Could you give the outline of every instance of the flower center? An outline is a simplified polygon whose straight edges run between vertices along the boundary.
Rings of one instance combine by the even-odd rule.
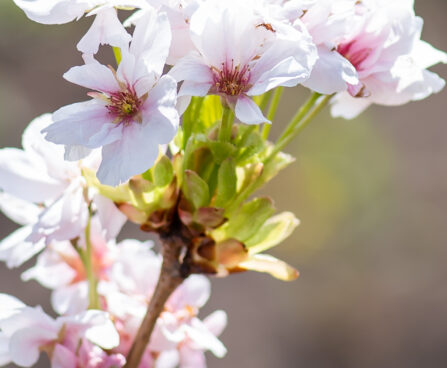
[[[134,90],[129,90],[123,91],[115,92],[111,94],[108,100],[109,104],[107,106],[108,112],[115,117],[115,122],[121,122],[130,123],[131,121],[138,120],[138,116],[140,111],[140,107],[142,103],[141,99],[139,99]]]
[[[240,65],[234,66],[232,61],[230,66],[228,63],[222,63],[222,67],[220,71],[216,68],[212,67],[212,69],[214,76],[214,83],[216,88],[219,93],[225,94],[229,96],[238,96],[244,92],[248,89],[249,75],[249,70],[248,66],[240,67]]]
[[[338,53],[339,53],[351,62],[351,64],[355,67],[357,71],[362,71],[362,64],[370,55],[373,49],[369,48],[356,48],[355,41],[351,41],[351,42],[339,45],[337,48]]]

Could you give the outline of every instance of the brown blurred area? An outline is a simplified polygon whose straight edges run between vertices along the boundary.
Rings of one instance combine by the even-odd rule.
[[[299,268],[302,277],[294,283],[283,283],[264,275],[249,273],[225,279],[213,279],[213,294],[202,316],[216,309],[225,309],[229,315],[229,325],[221,338],[230,352],[222,361],[208,356],[209,367],[279,368],[442,368],[447,367],[447,178],[447,128],[445,114],[447,90],[426,100],[395,108],[374,107],[354,121],[331,120],[326,110],[288,149],[298,160],[262,191],[273,197],[279,210],[292,210],[303,222],[286,243],[271,252]],[[82,63],[75,46],[90,24],[91,18],[61,26],[46,26],[30,22],[10,0],[0,0],[0,147],[20,146],[21,133],[30,120],[43,113],[53,111],[60,106],[85,99],[85,91],[63,80],[61,76],[70,67]],[[0,292],[10,293],[32,305],[41,304],[49,313],[49,292],[36,283],[19,281],[21,272],[31,265],[32,261],[18,270],[9,270],[0,263]],[[416,0],[417,13],[425,19],[424,39],[447,51],[446,0]],[[272,133],[275,137],[306,96],[306,90],[288,90]],[[0,239],[17,227],[0,214]],[[124,232],[125,237],[143,237],[130,225]],[[447,79],[447,66],[439,66],[433,69]],[[38,367],[48,367],[48,363],[43,359]]]

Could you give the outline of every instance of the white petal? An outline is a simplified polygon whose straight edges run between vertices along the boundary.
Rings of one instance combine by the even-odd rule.
[[[18,331],[12,335],[9,345],[11,358],[14,363],[22,367],[30,367],[38,361],[40,354],[40,348],[53,340],[57,338],[52,330],[48,330],[41,328],[26,328]]]
[[[340,55],[338,52],[329,50],[325,47],[319,47],[319,57],[313,69],[310,77],[307,81],[303,82],[304,86],[316,92],[323,94],[332,94],[338,92],[345,91],[347,88],[347,84],[355,85],[359,83],[356,70],[348,60]]]
[[[78,283],[65,287],[57,288],[59,289],[54,290],[51,296],[51,304],[53,308],[58,314],[63,315],[74,315],[83,312],[87,310],[89,304],[88,293],[88,282],[78,282]]]
[[[0,150],[0,188],[9,194],[29,202],[41,203],[53,198],[63,191],[66,185],[48,176],[45,163],[42,159],[37,156],[15,148],[5,148]]]
[[[111,70],[107,67],[97,62],[93,62],[80,66],[73,67],[62,76],[69,82],[85,87],[89,89],[109,93],[119,91],[120,87]]]
[[[171,308],[175,310],[179,310],[188,307],[193,307],[200,308],[205,305],[209,298],[210,297],[211,289],[210,281],[206,277],[199,275],[193,275],[186,279],[183,283],[174,293],[169,300],[168,303]]]
[[[3,320],[8,318],[15,314],[16,312],[22,308],[26,307],[26,305],[18,299],[16,297],[6,294],[0,294],[0,320]]]
[[[220,336],[225,328],[226,327],[228,318],[226,312],[222,310],[217,310],[205,318],[203,321],[208,330],[216,336]]]
[[[200,56],[196,53],[191,53],[190,55],[186,56],[178,61],[170,71],[169,74],[170,75],[179,82],[184,80],[193,83],[199,84],[203,83],[207,84],[211,84],[213,80],[213,75],[209,66],[204,63]]]
[[[100,45],[108,45],[121,48],[126,48],[132,38],[127,32],[118,18],[116,10],[113,8],[109,8],[101,11],[97,14],[92,25],[88,31],[80,41],[77,46],[78,50],[86,54],[97,54]]]
[[[94,202],[97,208],[99,219],[101,223],[101,228],[105,231],[105,235],[107,240],[114,239],[119,233],[126,222],[128,218],[120,211],[119,211],[114,202],[107,198],[98,194],[94,198]]]
[[[185,326],[185,329],[189,338],[193,341],[194,345],[199,349],[205,350],[209,350],[217,357],[221,358],[227,354],[227,350],[220,340],[206,328],[206,326],[199,319],[195,318],[191,321],[191,326]]]
[[[112,186],[116,186],[127,181],[131,177],[142,173],[152,167],[158,156],[159,150],[159,143],[154,141],[150,135],[150,130],[146,131],[139,123],[134,123],[124,127],[122,138],[118,141],[103,147],[102,152],[102,161],[97,176],[101,183]]]
[[[32,203],[20,199],[3,192],[0,192],[0,210],[9,218],[13,221],[21,225],[25,225],[32,224],[36,222],[40,213],[42,209]]]
[[[159,75],[161,75],[168,55],[171,41],[171,30],[166,13],[159,13],[153,9],[148,9],[142,17],[137,21],[130,48],[130,52],[137,57],[137,64],[141,63],[144,67],[141,72],[154,72]]]
[[[8,364],[11,362],[11,358],[9,354],[9,339],[6,335],[1,332],[0,333],[0,366],[3,366]]]
[[[344,92],[336,95],[333,99],[331,103],[331,113],[333,117],[342,117],[346,119],[352,119],[356,117],[360,114],[372,104],[371,98],[354,98],[347,93],[348,92]]]
[[[161,353],[156,360],[155,364],[155,368],[175,368],[179,365],[180,361],[180,359],[179,352],[175,349],[171,350],[163,351]]]
[[[10,268],[18,267],[38,253],[45,247],[45,241],[33,242],[26,240],[32,233],[32,226],[25,226],[15,231],[0,242],[0,260],[6,262],[7,266]]]
[[[86,10],[88,10],[91,6],[88,1],[83,1],[61,0],[57,1],[51,0],[14,0],[17,6],[18,6],[24,10],[27,16],[34,21],[45,24],[60,24],[67,23],[82,16]]]
[[[271,123],[262,113],[258,105],[248,97],[244,95],[238,97],[235,109],[235,114],[236,118],[240,120],[243,123],[253,125],[251,124]]]
[[[101,311],[89,310],[82,315],[81,319],[84,323],[93,325],[85,332],[85,337],[93,343],[105,349],[111,349],[117,347],[119,344],[119,335],[114,325],[110,319],[110,316],[106,313]]]
[[[54,113],[54,123],[42,131],[46,134],[46,139],[54,143],[67,145],[82,146],[92,149],[111,143],[119,139],[122,133],[122,124],[113,124],[109,114],[103,103],[99,102],[96,99],[85,102],[77,103],[63,107]]]
[[[57,201],[43,211],[39,217],[39,221],[33,226],[33,233],[29,236],[28,240],[36,242],[41,239],[45,238],[47,244],[54,240],[59,241],[71,240],[81,235],[87,223],[88,215],[88,207],[84,197],[84,187],[75,181],[70,186]]]

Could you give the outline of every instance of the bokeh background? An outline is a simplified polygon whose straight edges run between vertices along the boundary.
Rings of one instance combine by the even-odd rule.
[[[301,272],[300,280],[292,283],[283,283],[261,274],[250,273],[213,281],[213,294],[201,316],[216,309],[225,309],[229,315],[229,324],[222,338],[230,352],[222,361],[209,355],[209,367],[280,368],[413,368],[447,368],[447,170],[445,160],[447,156],[446,91],[424,101],[394,108],[375,107],[354,121],[332,120],[326,110],[287,150],[299,159],[263,191],[275,199],[278,209],[294,211],[303,222],[290,239],[271,253],[295,265]],[[61,26],[46,26],[30,22],[10,0],[0,0],[0,147],[20,146],[21,132],[33,117],[85,98],[85,91],[63,80],[61,76],[70,67],[83,62],[74,46],[88,28],[91,18]],[[424,39],[447,51],[447,0],[417,0],[416,12],[425,18]],[[31,262],[18,270],[9,270],[0,263],[0,291],[13,294],[32,305],[40,304],[49,312],[49,293],[35,282],[21,283],[20,274]],[[288,91],[280,106],[280,113],[272,134],[277,135],[297,107],[306,97],[306,91],[297,88]],[[0,239],[17,227],[0,214]],[[122,236],[142,238],[135,227],[128,226]],[[439,66],[433,69],[447,79],[447,66]],[[42,358],[39,367],[49,367],[48,362]]]

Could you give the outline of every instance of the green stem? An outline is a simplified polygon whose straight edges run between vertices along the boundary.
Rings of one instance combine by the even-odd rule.
[[[325,96],[312,111],[310,111],[321,95],[317,94],[313,94],[311,97],[295,116],[289,124],[269,155],[263,160],[264,168],[272,161],[279,152],[309,124],[328,103],[332,97],[332,95]],[[227,208],[227,212],[229,213],[235,210],[257,189],[264,184],[262,173],[259,177],[248,185]]]
[[[92,261],[93,257],[92,250],[92,246],[90,237],[91,229],[91,218],[90,216],[85,230],[85,239],[86,245],[84,261],[84,266],[86,271],[88,283],[89,293],[89,309],[100,309],[99,301],[99,297],[97,291],[97,281],[93,267]]]
[[[224,107],[223,109],[223,113],[222,122],[219,130],[218,139],[219,141],[224,142],[230,141],[232,133],[233,122],[234,120],[234,115],[232,111],[229,107]]]
[[[274,120],[284,89],[284,87],[278,87],[275,91],[271,105],[267,117],[270,122]],[[267,140],[271,129],[271,124],[264,124],[264,126],[262,134],[264,140]]]
[[[273,92],[271,91],[266,92],[268,93],[263,94],[260,101],[259,106],[262,111],[264,111],[267,106],[269,102]]]
[[[326,106],[332,98],[332,95],[328,95],[324,96],[318,104],[309,112],[310,108],[315,105],[315,104],[321,95],[317,94],[314,94],[309,101],[309,108],[306,112],[302,114],[298,113],[296,117],[292,121],[286,129],[286,130],[275,145],[272,151],[269,156],[265,161],[265,163],[269,162],[272,159],[302,131]]]

